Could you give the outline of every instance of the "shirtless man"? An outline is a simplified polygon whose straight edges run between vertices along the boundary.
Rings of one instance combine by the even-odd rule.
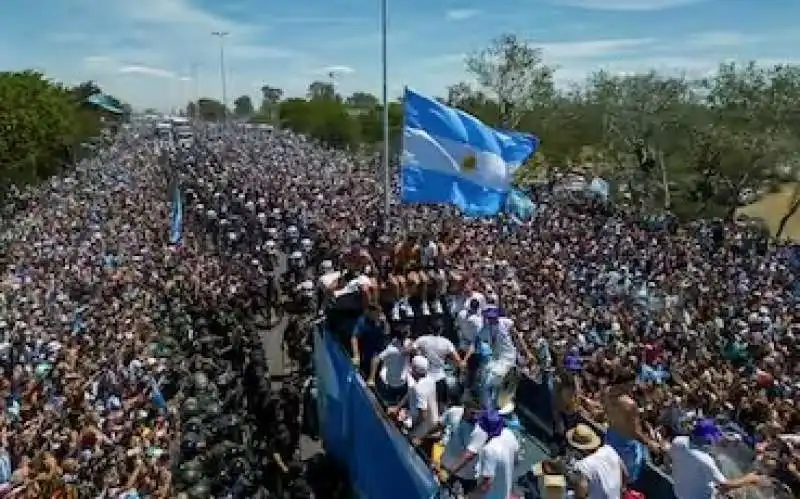
[[[365,284],[360,287],[364,305],[377,305],[378,301],[378,290],[377,281],[370,274],[376,271],[376,265],[369,251],[356,238],[347,249],[343,253],[341,258],[345,271],[345,275],[351,276],[356,276],[369,275],[369,284]]]
[[[423,278],[421,272],[421,266],[420,247],[418,237],[410,236],[403,241],[397,244],[392,251],[392,271],[389,276],[389,285],[396,299],[395,303],[392,309],[392,320],[399,320],[401,307],[408,317],[413,317],[413,311],[409,301],[411,295],[417,296],[423,292]],[[428,305],[423,301],[424,306]]]
[[[609,388],[602,397],[608,425],[606,440],[617,452],[624,462],[631,481],[635,482],[646,464],[648,449],[659,449],[659,444],[646,435],[642,428],[638,404],[630,394],[629,386],[623,385]]]

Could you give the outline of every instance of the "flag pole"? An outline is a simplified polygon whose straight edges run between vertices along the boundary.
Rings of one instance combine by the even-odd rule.
[[[384,230],[387,236],[390,229],[390,222],[389,218],[391,194],[391,177],[389,156],[390,152],[389,119],[388,82],[387,59],[387,36],[388,14],[388,0],[381,0],[381,12],[382,18],[381,22],[382,58],[382,89],[383,111],[383,177],[384,199],[383,213],[384,223]]]

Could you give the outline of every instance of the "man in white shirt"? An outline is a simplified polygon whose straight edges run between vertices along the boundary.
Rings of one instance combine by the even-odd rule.
[[[486,367],[488,375],[485,379],[482,394],[482,403],[487,407],[493,405],[496,390],[502,383],[509,371],[516,365],[517,357],[517,351],[512,338],[513,320],[504,316],[497,306],[492,306],[483,311],[484,326],[478,334],[478,345],[490,345],[491,359]]]
[[[512,431],[504,427],[502,417],[494,410],[483,412],[479,418],[479,425],[488,435],[490,439],[479,452],[478,475],[478,487],[470,497],[476,499],[509,499],[512,491],[514,472],[519,457],[520,445]]]
[[[488,435],[477,423],[480,406],[475,397],[468,393],[462,397],[461,404],[452,406],[444,412],[440,425],[444,431],[442,442],[444,447],[440,465],[440,476],[452,477],[461,484],[464,493],[469,494],[477,488],[477,474],[478,454],[488,440]]]
[[[456,319],[456,323],[458,331],[459,341],[459,348],[463,353],[475,348],[475,343],[479,332],[483,327],[483,319],[480,312],[480,302],[476,299],[470,299],[465,308],[458,312]]]
[[[621,497],[626,478],[623,461],[611,445],[602,445],[594,453],[576,462],[574,468],[578,475],[575,481],[575,499],[617,499]]]
[[[401,399],[397,406],[392,406],[388,408],[389,415],[396,418],[404,425],[413,441],[424,444],[428,446],[426,455],[430,455],[430,448],[433,442],[429,440],[419,442],[431,433],[440,420],[439,410],[436,393],[436,383],[429,373],[429,363],[427,359],[419,354],[412,358],[410,375],[413,381],[410,385],[406,396]],[[401,408],[407,405],[407,409]]]
[[[478,356],[475,355],[476,351],[478,335],[484,326],[484,321],[480,309],[480,302],[473,298],[468,303],[466,307],[457,314],[456,323],[459,339],[459,352],[467,369],[467,375],[466,386],[470,387],[474,386],[474,377],[478,367]]]
[[[435,383],[438,400],[443,407],[446,403],[448,390],[446,378],[445,366],[447,362],[451,362],[455,366],[459,368],[463,367],[463,362],[454,345],[450,340],[442,336],[434,334],[428,334],[418,337],[413,345],[413,351],[418,354],[423,356],[428,360],[429,366],[428,375]]]
[[[377,391],[387,405],[396,405],[408,391],[410,377],[409,373],[410,355],[412,343],[408,337],[408,332],[404,326],[399,327],[389,344],[377,355],[373,358],[367,386],[376,387],[376,374],[378,378]]]
[[[690,436],[680,436],[675,438],[669,448],[668,453],[671,463],[674,493],[677,499],[714,499],[734,490],[745,487],[759,485],[768,479],[754,473],[731,479],[726,478],[717,465],[713,457],[703,448],[718,443],[722,440],[723,434],[711,419],[700,419],[695,425]]]

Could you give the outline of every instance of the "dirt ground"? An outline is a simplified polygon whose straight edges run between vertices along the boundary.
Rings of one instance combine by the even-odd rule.
[[[779,222],[786,212],[792,199],[794,184],[787,184],[777,193],[768,195],[754,203],[739,209],[738,213],[753,217],[762,218],[768,225],[773,235],[776,232]],[[783,234],[783,238],[787,238],[800,243],[800,209],[789,221]]]

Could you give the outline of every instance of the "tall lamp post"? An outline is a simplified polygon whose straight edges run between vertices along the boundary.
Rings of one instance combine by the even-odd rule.
[[[230,34],[229,32],[221,31],[213,31],[211,35],[219,38],[220,50],[220,73],[222,89],[222,102],[225,112],[225,121],[227,122],[228,115],[227,100],[227,90],[225,66],[224,51],[224,38]]]
[[[383,164],[384,206],[384,231],[388,235],[390,228],[390,208],[392,189],[391,191],[390,152],[389,119],[388,85],[387,50],[388,0],[381,0],[381,36],[382,44],[381,48],[382,68],[382,89],[383,111]]]

